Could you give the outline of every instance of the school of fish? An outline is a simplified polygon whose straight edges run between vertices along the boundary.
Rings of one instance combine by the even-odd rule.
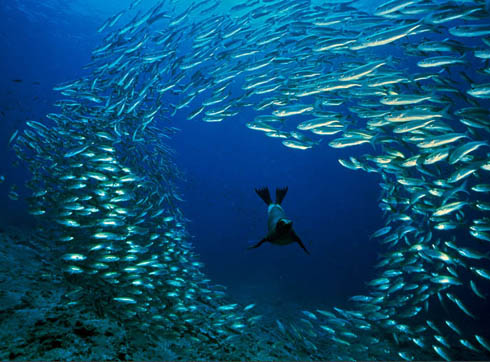
[[[104,41],[94,50],[84,78],[55,87],[61,96],[56,105],[60,109],[41,122],[29,121],[25,129],[14,134],[9,142],[31,172],[29,210],[52,236],[66,280],[73,286],[66,300],[74,306],[97,300],[99,310],[144,328],[191,337],[198,341],[231,340],[262,318],[252,314],[253,305],[242,308],[230,302],[221,288],[207,279],[187,237],[175,182],[178,172],[165,141],[176,131],[165,124],[177,117],[206,122],[236,122],[299,151],[315,152],[324,141],[332,148],[352,148],[352,156],[339,159],[341,166],[379,174],[380,204],[387,223],[371,236],[382,244],[384,252],[377,266],[379,276],[367,282],[365,295],[352,296],[348,309],[301,311],[297,324],[275,321],[280,333],[319,354],[318,341],[326,340],[354,351],[385,355],[387,359],[415,360],[414,347],[430,359],[490,359],[490,329],[475,329],[472,320],[488,320],[490,211],[490,3],[476,0],[391,0],[368,12],[353,6],[352,1],[268,0],[237,1],[224,12],[219,0],[184,2],[159,0],[149,9],[140,9],[141,0],[135,0],[130,7],[111,17],[99,29]],[[241,119],[243,108],[254,111],[254,119]],[[390,339],[397,349],[389,349],[382,338]]]

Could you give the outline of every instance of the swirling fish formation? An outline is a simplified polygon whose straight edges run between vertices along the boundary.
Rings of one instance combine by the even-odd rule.
[[[474,0],[450,1],[391,0],[369,12],[354,7],[352,1],[268,0],[241,1],[225,11],[219,1],[196,1],[184,6],[172,0],[159,0],[151,9],[139,10],[141,0],[136,0],[130,7],[107,20],[98,31],[105,34],[103,43],[93,51],[86,77],[54,88],[64,97],[55,104],[62,110],[42,123],[31,121],[27,130],[17,136],[12,145],[33,171],[31,213],[51,225],[66,277],[74,286],[71,304],[82,303],[82,295],[104,301],[102,308],[132,323],[145,315],[145,326],[190,333],[200,326],[197,311],[207,311],[213,316],[207,326],[216,334],[240,331],[257,319],[244,317],[244,312],[231,313],[237,305],[222,303],[224,296],[209,285],[186,237],[184,218],[176,205],[177,193],[172,180],[177,173],[164,140],[174,131],[165,124],[176,117],[205,122],[237,121],[295,150],[318,149],[324,138],[332,148],[357,147],[362,151],[338,162],[347,168],[380,174],[380,206],[385,213],[386,225],[372,235],[386,250],[377,266],[380,276],[368,282],[366,294],[351,297],[351,309],[304,311],[297,325],[286,326],[278,320],[276,325],[285,336],[302,341],[311,351],[319,351],[312,341],[325,340],[359,351],[386,354],[386,358],[414,360],[413,348],[429,358],[489,359],[489,329],[479,329],[471,320],[489,321],[488,309],[490,221],[489,183],[490,79],[490,16],[487,2]],[[244,108],[256,115],[253,119],[239,119]],[[398,346],[390,350],[380,336],[392,339]]]

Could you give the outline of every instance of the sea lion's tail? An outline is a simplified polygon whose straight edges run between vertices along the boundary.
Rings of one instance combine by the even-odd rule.
[[[256,192],[264,202],[268,205],[272,204],[273,202],[268,188],[264,186],[264,188],[255,189]],[[276,204],[281,204],[288,191],[288,187],[283,187],[285,188],[276,188]]]
[[[276,188],[276,203],[280,205],[282,202],[287,193],[288,189],[287,185],[286,187],[282,188]]]
[[[269,189],[267,187],[263,187],[265,188],[255,189],[256,192],[263,201],[268,205],[272,204],[273,203],[270,195]]]

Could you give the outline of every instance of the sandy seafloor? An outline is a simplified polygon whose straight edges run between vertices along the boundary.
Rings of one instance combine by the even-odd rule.
[[[0,232],[0,360],[175,360],[255,360],[264,361],[279,360],[284,361],[303,360],[386,360],[388,355],[359,352],[355,345],[345,346],[334,343],[327,338],[312,339],[317,349],[307,347],[283,335],[274,322],[278,317],[286,324],[289,318],[293,321],[299,317],[291,314],[292,305],[287,305],[288,312],[275,305],[258,307],[257,313],[264,314],[263,320],[235,337],[230,341],[218,341],[214,343],[197,342],[189,338],[163,336],[156,338],[127,328],[114,319],[100,317],[90,307],[85,311],[68,306],[62,297],[68,291],[63,279],[57,272],[56,261],[50,260],[48,244],[49,240],[18,229],[11,229]],[[391,358],[396,359],[397,347],[391,344],[389,336],[385,336],[386,347],[392,351]],[[417,360],[429,359],[416,350],[412,351]],[[297,306],[297,311],[301,311],[301,306]]]

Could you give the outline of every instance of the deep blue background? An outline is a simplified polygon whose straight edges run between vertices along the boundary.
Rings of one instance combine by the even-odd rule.
[[[367,236],[383,224],[377,200],[378,195],[377,176],[345,169],[337,162],[337,158],[352,154],[352,150],[334,150],[325,142],[311,150],[304,151],[288,149],[278,141],[246,128],[245,124],[253,114],[241,112],[237,117],[218,124],[210,124],[186,120],[184,116],[174,119],[171,125],[183,130],[170,142],[177,151],[176,162],[186,175],[186,181],[180,185],[185,201],[181,206],[186,217],[190,219],[189,229],[196,247],[206,265],[206,271],[217,282],[228,286],[232,294],[244,302],[259,302],[273,306],[299,303],[306,307],[342,305],[349,296],[363,291],[365,282],[372,274],[378,245]],[[82,67],[90,61],[90,51],[99,44],[100,36],[95,31],[105,18],[129,2],[104,2],[106,9],[81,14],[75,9],[57,7],[54,1],[42,6],[33,1],[24,1],[22,7],[15,0],[10,5],[0,3],[0,44],[2,51],[0,58],[0,174],[8,178],[0,187],[0,227],[33,225],[32,218],[27,215],[23,202],[9,200],[7,196],[10,186],[17,182],[23,195],[27,195],[21,186],[27,175],[25,168],[13,168],[14,154],[6,145],[12,133],[30,119],[42,120],[46,114],[56,110],[52,105],[57,98],[51,87],[61,82],[78,78],[84,74]],[[260,240],[266,233],[266,205],[255,195],[254,188],[262,186],[289,186],[289,191],[282,205],[293,221],[297,233],[311,252],[311,256],[306,255],[297,245],[278,247],[268,244],[251,251],[245,249],[252,243]],[[12,82],[20,78],[22,83]]]
[[[345,152],[332,149],[325,143],[311,150],[301,151],[289,149],[260,133],[246,129],[241,118],[218,124],[208,124],[182,120],[181,127],[183,131],[172,141],[177,151],[177,164],[186,172],[187,180],[182,189],[186,202],[182,205],[185,215],[191,220],[190,231],[212,277],[226,285],[239,294],[254,300],[258,294],[269,300],[285,302],[289,300],[303,303],[342,303],[346,297],[361,290],[376,256],[377,243],[368,239],[368,235],[383,224],[377,204],[378,189],[376,176],[344,169],[336,160]],[[247,246],[265,236],[267,225],[267,212],[265,204],[254,192],[254,188],[265,185],[272,187],[287,185],[289,190],[283,204],[287,214],[292,218],[297,233],[311,252],[311,256],[306,255],[298,245],[281,247],[265,244],[256,250],[246,250]]]

